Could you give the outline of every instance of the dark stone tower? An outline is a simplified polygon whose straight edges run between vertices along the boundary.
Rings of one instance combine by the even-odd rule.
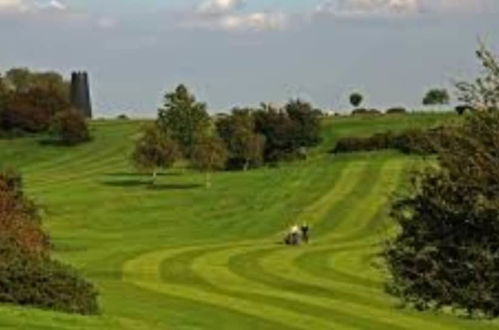
[[[90,96],[90,92],[88,78],[88,74],[85,72],[73,72],[71,80],[71,93],[70,97],[72,106],[82,113],[86,118],[92,118],[92,108]]]

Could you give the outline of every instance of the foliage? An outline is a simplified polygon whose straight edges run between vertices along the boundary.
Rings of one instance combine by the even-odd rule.
[[[210,118],[206,110],[206,104],[197,102],[195,96],[190,93],[186,86],[180,84],[174,92],[166,94],[164,100],[164,107],[159,110],[159,116],[158,120],[159,126],[163,131],[163,133],[168,135],[178,143],[186,157],[189,157],[198,140],[207,133],[210,127]]]
[[[405,114],[407,113],[407,109],[402,107],[395,107],[387,109],[386,114]]]
[[[90,132],[85,117],[80,112],[73,110],[65,110],[67,111],[62,111],[56,114],[51,124],[51,134],[56,137],[59,142],[65,145],[74,145],[85,142],[90,141]]]
[[[476,54],[482,65],[483,71],[483,76],[478,78],[473,82],[467,82],[463,81],[456,84],[456,87],[458,91],[458,99],[466,105],[478,110],[499,109],[499,64],[494,54],[489,50],[487,48],[484,43],[480,43],[480,47]]]
[[[42,230],[37,206],[23,195],[21,176],[12,170],[5,170],[0,173],[0,302],[40,307],[73,313],[88,314],[93,314],[98,311],[96,290],[92,285],[82,279],[71,269],[49,258],[49,238]]]
[[[352,111],[352,115],[381,115],[382,113],[382,112],[376,109],[371,109],[359,108]]]
[[[350,102],[354,107],[359,107],[363,100],[363,96],[359,93],[355,92],[357,93],[352,93],[349,98]]]
[[[203,139],[199,140],[192,150],[191,159],[192,165],[199,170],[206,173],[206,186],[209,187],[211,186],[209,173],[214,171],[224,169],[228,156],[228,152],[224,143],[223,140],[217,137],[204,137]]]
[[[0,302],[48,309],[71,313],[86,314],[96,314],[99,310],[97,302],[97,292],[92,284],[81,278],[73,269],[58,262],[45,257],[38,258],[24,253],[16,249],[6,241],[0,238]]]
[[[463,115],[467,112],[473,112],[476,110],[472,107],[467,105],[460,105],[455,107],[455,111],[459,114],[457,115]]]
[[[368,137],[346,137],[338,140],[335,147],[331,153],[343,153],[365,151],[375,151],[389,149],[395,149],[407,154],[432,154],[437,152],[438,145],[445,144],[445,134],[446,128],[438,128],[424,130],[422,129],[409,129],[397,134],[389,131],[384,133],[378,133]]]
[[[136,143],[134,152],[131,157],[136,168],[140,170],[144,170],[152,172],[152,184],[154,184],[158,170],[172,167],[179,156],[179,148],[177,143],[160,129],[157,124],[151,124],[143,127],[142,131],[142,135]]]
[[[51,71],[43,72],[33,72],[26,68],[13,68],[6,72],[4,80],[9,89],[15,92],[25,93],[33,89],[41,89],[47,91],[51,91],[65,97],[66,100],[69,101],[69,82],[65,81],[59,73]]]
[[[16,91],[7,94],[4,104],[4,108],[1,112],[0,125],[3,129],[8,131],[17,129],[32,133],[42,132],[48,129],[54,115],[59,112],[68,109],[70,105],[64,96],[53,90],[38,88],[34,88],[29,90],[20,92]]]
[[[435,88],[437,89],[432,89],[427,92],[423,99],[423,105],[427,106],[434,105],[444,105],[449,104],[450,100],[449,92],[445,89],[441,89]]]
[[[465,125],[452,131],[446,131],[449,136],[445,145],[439,147],[439,167],[428,169],[412,178],[414,193],[402,197],[393,204],[392,215],[401,227],[401,232],[391,243],[387,249],[386,256],[393,278],[392,290],[421,309],[451,306],[464,310],[471,315],[481,313],[493,317],[499,316],[499,238],[499,112],[483,112],[469,117]]]
[[[310,104],[299,100],[292,100],[281,110],[270,107],[264,107],[254,112],[255,120],[255,131],[265,137],[265,153],[264,158],[266,162],[275,162],[281,160],[293,159],[301,155],[305,148],[314,146],[320,143],[320,112],[314,110]]]
[[[220,116],[216,122],[216,126],[218,134],[224,141],[228,148],[229,156],[227,167],[230,169],[242,169],[246,170],[251,167],[258,167],[263,163],[263,159],[265,147],[265,137],[255,132],[255,119],[251,109],[239,109],[235,108],[230,116]]]

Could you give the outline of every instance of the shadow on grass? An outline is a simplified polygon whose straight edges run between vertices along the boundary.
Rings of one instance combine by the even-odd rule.
[[[133,172],[116,172],[114,173],[108,173],[104,174],[105,176],[116,177],[151,177],[151,174],[147,173]],[[179,172],[169,172],[167,173],[158,173],[157,176],[160,177],[175,176],[179,176],[183,174]]]
[[[171,183],[173,184],[163,183],[158,183],[153,186],[149,180],[128,179],[130,180],[122,180],[104,181],[100,183],[108,186],[125,188],[130,187],[143,187],[152,190],[183,190],[194,189],[198,188],[203,187],[203,185],[190,183],[181,184]]]

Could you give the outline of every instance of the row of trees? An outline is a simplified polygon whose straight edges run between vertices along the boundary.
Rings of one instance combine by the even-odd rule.
[[[59,74],[55,72],[32,72],[27,69],[13,69],[6,72],[5,76],[0,75],[0,135],[14,136],[29,133],[35,133],[50,132],[55,139],[64,144],[74,144],[86,141],[90,139],[89,131],[84,118],[78,111],[72,109],[69,99],[69,83]]]
[[[299,100],[291,101],[281,110],[263,103],[258,109],[234,109],[231,114],[212,119],[208,114],[206,104],[197,101],[184,85],[179,85],[174,92],[165,94],[164,106],[159,111],[158,119],[152,124],[145,127],[132,155],[132,160],[138,169],[153,172],[153,183],[158,171],[173,166],[177,160],[187,159],[193,167],[206,173],[207,185],[210,185],[209,177],[211,172],[223,169],[247,169],[257,167],[269,162],[274,162],[306,156],[306,148],[320,143],[320,112],[313,109],[311,105]]]
[[[473,315],[499,316],[499,197],[499,65],[494,55],[482,45],[477,54],[484,68],[484,75],[473,82],[462,82],[457,85],[460,100],[479,110],[467,118],[463,126],[445,130],[445,143],[438,146],[438,166],[432,166],[412,178],[412,190],[395,201],[392,208],[392,215],[400,226],[400,233],[389,244],[386,250],[386,259],[392,275],[391,290],[419,308],[424,309],[450,306]]]

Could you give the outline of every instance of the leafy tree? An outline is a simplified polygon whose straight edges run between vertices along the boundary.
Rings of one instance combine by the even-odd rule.
[[[228,147],[229,155],[229,167],[234,168],[242,168],[246,170],[251,166],[255,167],[262,164],[265,146],[265,138],[260,134],[255,133],[255,120],[251,109],[234,109],[231,115],[220,117],[216,124],[217,130],[219,135],[224,141]]]
[[[294,124],[294,136],[295,144],[301,147],[309,147],[317,145],[321,140],[320,111],[314,109],[310,103],[304,102],[299,99],[291,100],[285,107],[286,112],[291,120]]]
[[[359,93],[356,92],[351,94],[349,100],[350,98],[350,103],[355,107],[361,106],[360,105],[363,101],[363,96]]]
[[[205,173],[205,179],[206,187],[210,189],[211,183],[211,173],[217,170],[224,169],[228,156],[228,152],[223,140],[217,137],[209,136],[198,141],[198,143],[194,146],[191,157],[192,165],[197,169]]]
[[[483,76],[479,77],[473,82],[458,82],[456,85],[458,92],[458,99],[466,105],[478,110],[495,109],[495,110],[499,109],[499,64],[495,55],[489,50],[487,48],[484,43],[480,43],[479,49],[476,54],[483,67]]]
[[[197,102],[195,96],[190,93],[186,86],[180,84],[173,93],[168,93],[165,95],[164,106],[159,112],[159,125],[165,134],[167,134],[177,141],[182,149],[184,155],[189,156],[192,152],[193,147],[202,136],[206,134],[210,127],[210,118],[206,110],[206,104]]]
[[[151,184],[154,185],[157,177],[157,173],[160,169],[164,169],[172,167],[178,158],[179,152],[178,144],[170,137],[160,130],[156,124],[148,125],[143,128],[142,135],[136,144],[135,149],[132,155],[132,160],[136,168],[140,170],[150,171],[152,174],[152,180]]]
[[[32,76],[30,70],[27,68],[13,68],[6,72],[6,80],[14,90],[21,92],[25,92],[29,90],[32,86]]]
[[[64,80],[62,76],[59,73],[51,71],[43,72],[33,72],[26,68],[14,68],[6,72],[5,81],[12,91],[23,93],[35,88],[45,90],[47,90],[58,93],[68,101],[69,101],[69,82]]]
[[[67,145],[75,145],[81,143],[86,142],[90,140],[90,133],[84,116],[79,112],[75,110],[65,110],[67,111],[62,111],[56,114],[51,125],[51,129],[50,130],[53,136],[57,138],[60,143]]]
[[[29,90],[21,92],[16,91],[8,93],[5,101],[4,108],[1,114],[0,123],[5,130],[11,130],[16,129],[31,132],[41,132],[48,129],[54,115],[58,112],[69,109],[70,105],[66,98],[58,92],[54,90],[47,90],[39,88],[34,88]]]
[[[423,105],[427,106],[434,105],[444,105],[449,104],[450,100],[449,92],[445,89],[432,89],[427,92],[427,93],[423,99]]]
[[[495,317],[499,315],[499,211],[499,113],[494,107],[497,103],[492,86],[494,66],[491,53],[486,52],[482,44],[478,55],[491,78],[472,84],[461,85],[461,95],[467,102],[481,107],[485,111],[475,113],[467,118],[463,126],[447,130],[438,149],[439,164],[413,177],[412,181],[413,191],[400,198],[393,204],[392,214],[402,230],[386,249],[386,259],[393,278],[390,289],[420,309],[437,308],[448,306],[464,310],[470,315],[480,314]]]

